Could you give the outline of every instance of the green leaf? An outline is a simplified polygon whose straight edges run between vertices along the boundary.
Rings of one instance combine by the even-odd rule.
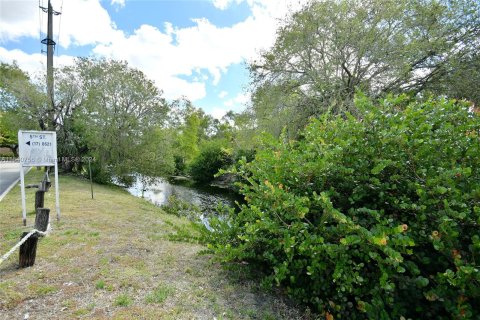
[[[435,190],[436,192],[436,193],[440,194],[444,194],[447,193],[448,189],[445,187],[441,186],[437,186]]]
[[[426,287],[429,283],[429,280],[427,278],[420,276],[415,279],[415,284],[420,288]]]
[[[371,169],[371,173],[375,175],[377,175],[387,167],[391,162],[390,160],[381,160],[375,167]]]

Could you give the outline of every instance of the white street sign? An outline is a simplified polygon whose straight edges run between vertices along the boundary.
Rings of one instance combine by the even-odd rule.
[[[50,131],[30,131],[18,130],[18,136],[19,148],[20,168],[21,186],[22,204],[23,224],[26,225],[26,208],[25,191],[24,172],[23,167],[55,166],[55,187],[57,220],[61,219],[60,218],[59,190],[58,177],[57,152],[56,132]]]
[[[54,166],[57,160],[56,139],[56,132],[38,131],[19,131],[19,151],[20,163],[24,166]]]

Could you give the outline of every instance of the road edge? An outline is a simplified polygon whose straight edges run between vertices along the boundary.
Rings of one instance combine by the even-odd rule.
[[[0,193],[0,203],[6,195],[15,187],[20,180],[20,177],[12,183],[1,195]],[[31,168],[30,166],[26,171],[25,174],[29,172]]]

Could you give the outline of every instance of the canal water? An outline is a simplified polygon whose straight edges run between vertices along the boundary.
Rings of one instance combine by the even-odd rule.
[[[199,186],[188,180],[179,180],[160,178],[153,178],[151,183],[146,186],[143,192],[143,197],[158,206],[168,205],[168,200],[170,196],[174,196],[179,199],[197,206],[202,212],[205,217],[215,213],[218,205],[221,204],[236,208],[235,201],[241,202],[241,196],[227,189],[210,186]],[[137,176],[135,183],[127,189],[132,195],[142,197],[142,193],[143,185]]]

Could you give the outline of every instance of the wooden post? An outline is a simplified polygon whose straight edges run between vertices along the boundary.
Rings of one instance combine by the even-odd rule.
[[[41,190],[47,192],[49,189],[51,185],[51,182],[50,181],[42,180],[40,184],[39,185],[39,190]]]
[[[36,212],[35,225],[35,229],[36,229],[43,232],[47,231],[49,221],[49,217],[50,209],[44,208],[37,208]]]
[[[46,167],[46,172],[44,178],[41,182],[39,188],[39,190],[48,191],[51,186],[51,183],[49,179],[49,172],[50,168],[48,167]]]
[[[89,173],[90,179],[91,191],[91,195],[92,199],[94,199],[93,186],[92,174],[91,167],[91,161],[90,158],[88,163],[89,165]]]
[[[20,246],[19,261],[19,267],[22,268],[33,266],[35,262],[37,245],[39,236],[38,233],[32,235]],[[36,212],[35,225],[35,229],[45,232],[47,230],[48,226],[50,209],[44,208],[37,208]],[[21,239],[26,236],[30,232],[23,232]]]
[[[45,191],[41,190],[37,190],[35,194],[35,209],[39,208],[43,208],[44,206],[44,197]]]
[[[36,256],[36,251],[38,239],[37,235],[33,234],[35,235],[30,236],[20,247],[19,260],[19,266],[20,268],[24,268],[29,267],[34,265]],[[23,232],[21,239],[26,236],[29,232]]]

